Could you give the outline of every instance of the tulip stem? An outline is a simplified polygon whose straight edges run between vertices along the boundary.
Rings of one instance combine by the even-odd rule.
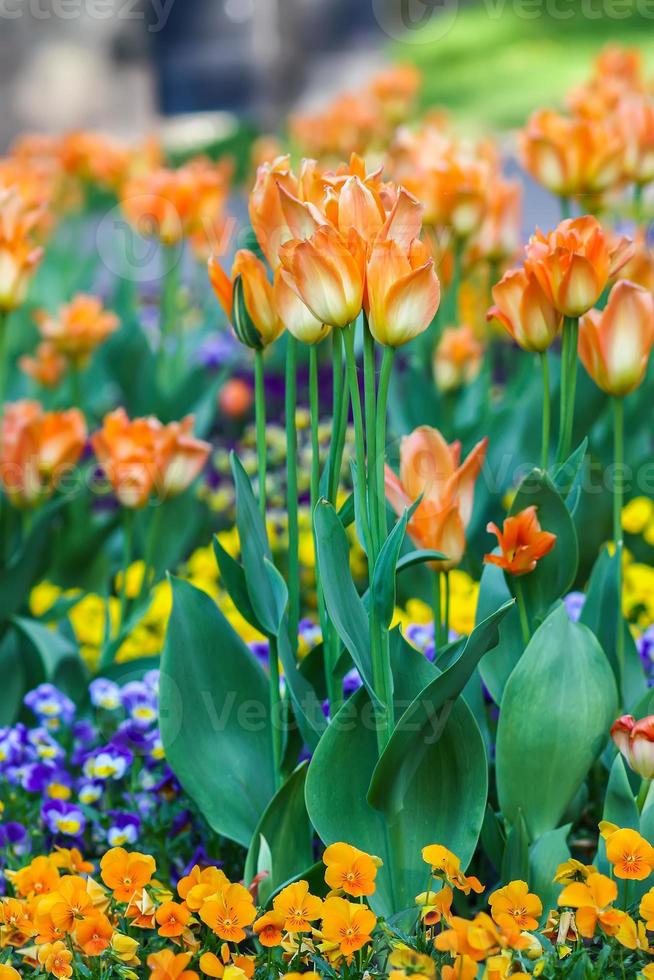
[[[267,465],[266,432],[266,414],[264,380],[263,350],[259,349],[255,351],[255,411],[256,441],[258,464],[258,485],[260,509],[264,520],[266,513],[266,487]]]
[[[277,638],[271,635],[268,639],[269,645],[270,703],[270,718],[273,761],[273,771],[275,788],[278,789],[281,785],[282,779],[281,775],[282,755],[282,729],[280,683]]]
[[[378,518],[381,544],[385,542],[387,530],[385,484],[385,457],[386,435],[387,409],[389,386],[395,355],[395,348],[385,346],[383,350],[377,400],[376,439],[376,455],[378,502],[379,513]]]
[[[6,396],[6,392],[8,368],[8,341],[9,313],[5,310],[0,310],[0,414],[3,413]]]
[[[288,628],[290,644],[295,655],[297,652],[300,598],[299,581],[299,541],[298,518],[297,461],[297,441],[296,418],[297,394],[297,339],[288,333],[287,340],[285,399],[286,447],[287,459],[286,473],[287,481],[288,560],[289,596]]]
[[[613,401],[614,417],[614,471],[613,516],[613,534],[617,557],[617,598],[618,606],[616,618],[617,629],[616,640],[616,654],[620,675],[621,686],[624,680],[624,625],[622,611],[622,585],[623,579],[622,568],[623,546],[622,521],[622,514],[624,499],[624,402],[622,397],[614,397]]]
[[[382,538],[379,523],[379,497],[377,459],[376,428],[377,416],[377,403],[375,387],[375,373],[376,369],[374,340],[368,326],[367,319],[364,314],[363,328],[364,340],[364,393],[367,464],[367,493],[373,550],[371,557],[371,564],[375,562],[385,538]]]
[[[128,572],[132,559],[133,543],[134,521],[134,513],[132,509],[124,507],[122,516],[123,536],[123,546],[122,579],[120,591],[119,619],[118,624],[118,634],[123,629],[125,622],[127,610],[128,594]]]
[[[643,776],[636,800],[638,809],[641,814],[648,796],[652,780],[644,777]]]
[[[531,632],[522,583],[518,576],[514,576],[513,580],[514,588],[519,614],[522,636],[525,647],[531,639]]]
[[[358,512],[357,516],[360,523],[364,546],[371,568],[374,554],[371,539],[367,508],[366,479],[366,455],[364,435],[364,427],[359,389],[354,341],[355,322],[344,328],[344,337],[347,374],[354,421],[356,466],[357,470],[355,484],[355,498],[358,503]]]
[[[441,580],[444,585],[444,592],[445,598],[444,613],[442,625],[442,645],[447,645],[449,641],[450,598],[450,582],[449,571],[445,571],[440,573]]]
[[[313,524],[313,514],[319,498],[320,486],[319,403],[318,368],[318,346],[312,343],[309,347],[309,392],[312,456],[310,492],[314,553],[317,557],[317,548],[315,528]],[[314,561],[315,577],[315,584],[323,644],[324,669],[330,716],[332,718],[340,706],[342,695],[334,674],[334,661],[338,654],[335,650],[335,636],[325,613],[324,598],[321,585],[319,564],[316,557]]]
[[[441,623],[442,619],[441,604],[441,591],[440,572],[434,571],[432,579],[433,606],[434,626],[434,662],[437,662],[441,644]]]
[[[561,214],[563,221],[569,218],[571,213],[570,208],[570,198],[566,195],[560,195],[560,200]]]
[[[344,378],[343,373],[343,343],[340,329],[334,329],[332,333],[333,343],[333,382],[332,421],[332,437],[328,459],[328,480],[327,493],[329,502],[335,504],[339,485],[344,435],[344,420],[347,425],[347,412],[344,408],[343,401]]]
[[[557,462],[559,466],[565,462],[570,454],[574,417],[577,364],[578,318],[572,317],[566,317],[564,321],[561,366],[561,394],[559,442],[557,452]]]
[[[542,373],[543,393],[542,441],[541,458],[541,468],[545,471],[548,465],[549,455],[551,416],[551,402],[549,376],[549,364],[547,351],[541,351],[540,356]]]

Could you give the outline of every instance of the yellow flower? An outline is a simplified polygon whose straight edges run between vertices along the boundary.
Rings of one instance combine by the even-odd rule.
[[[411,976],[418,980],[434,980],[436,964],[430,956],[416,951],[401,942],[393,949],[388,958],[388,965],[393,968],[389,973],[389,980],[399,980],[403,977]]]
[[[32,589],[29,598],[29,606],[31,614],[37,618],[43,616],[54,604],[61,595],[62,590],[57,586],[50,582],[44,580]]]
[[[338,842],[328,846],[323,855],[323,861],[326,867],[325,880],[331,890],[340,890],[354,897],[368,896],[374,893],[377,869],[381,864],[380,860],[346,843]]]
[[[308,882],[301,880],[289,885],[280,891],[273,901],[274,911],[285,917],[284,930],[291,933],[310,931],[310,923],[320,917],[323,905],[322,900],[316,896],[310,894]]]
[[[133,599],[137,598],[141,592],[145,570],[145,562],[141,560],[131,563],[127,570],[127,579],[126,594],[128,598]],[[122,593],[124,573],[121,569],[115,577],[115,588],[118,593]]]
[[[140,961],[136,955],[139,945],[138,941],[131,937],[115,931],[112,936],[110,945],[115,955],[122,963],[132,966],[139,965]]]
[[[570,859],[560,864],[553,878],[554,882],[560,884],[566,884],[573,881],[583,881],[587,879],[590,874],[597,873],[597,869],[592,866],[588,866],[573,858]]]
[[[542,912],[542,904],[537,895],[530,893],[526,882],[519,880],[515,880],[492,893],[488,900],[491,910],[492,919],[508,931],[517,926],[520,930],[536,929]]]
[[[630,534],[637,535],[642,534],[648,525],[654,518],[654,501],[647,497],[641,496],[633,499],[622,509],[622,526],[624,531]]]
[[[431,866],[432,874],[468,895],[471,890],[479,894],[484,891],[484,887],[475,876],[468,877],[461,871],[459,858],[442,845],[434,844],[422,848],[422,859]]]
[[[606,856],[613,866],[615,876],[622,879],[645,880],[654,869],[654,848],[637,832],[629,828],[624,828],[609,834],[606,840]]]

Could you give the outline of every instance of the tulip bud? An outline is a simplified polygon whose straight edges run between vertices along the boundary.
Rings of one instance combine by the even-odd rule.
[[[654,298],[649,291],[629,281],[621,280],[612,289],[605,309],[601,311],[594,309],[581,318],[579,332],[579,356],[586,370],[598,386],[609,395],[624,396],[636,389],[643,380],[654,339]]]
[[[548,299],[535,276],[522,269],[515,269],[507,272],[500,281],[493,287],[492,292],[496,305],[488,311],[487,319],[495,318],[500,321],[518,345],[527,351],[543,352],[550,346],[559,333],[562,325],[562,317]]]
[[[407,254],[393,238],[374,243],[367,266],[367,301],[370,331],[378,343],[395,348],[403,345],[426,330],[432,321],[440,303],[440,284],[434,268],[434,263],[425,246],[416,240],[412,244]]]
[[[625,715],[618,718],[611,728],[611,736],[623,756],[627,761],[631,769],[644,779],[654,779],[654,714],[637,721],[630,715]]]
[[[236,337],[246,346],[259,350],[274,342],[283,330],[283,326],[277,314],[273,301],[272,285],[268,279],[264,265],[251,251],[244,249],[237,251],[232,268],[232,280],[227,276],[214,255],[208,261],[209,278],[219,301],[231,323]]]

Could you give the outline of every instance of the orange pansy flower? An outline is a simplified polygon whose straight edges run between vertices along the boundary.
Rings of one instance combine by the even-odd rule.
[[[152,856],[138,852],[128,852],[120,846],[107,851],[100,862],[101,876],[103,881],[113,892],[115,900],[119,902],[129,902],[135,892],[149,883],[156,869],[156,863]]]
[[[371,895],[375,890],[375,879],[380,861],[375,859],[368,854],[347,843],[339,842],[328,846],[323,855],[323,861],[326,866],[325,880],[331,889],[341,889],[347,894],[357,897]]]

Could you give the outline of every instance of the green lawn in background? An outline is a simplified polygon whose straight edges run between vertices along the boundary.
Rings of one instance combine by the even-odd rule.
[[[395,43],[393,53],[395,60],[412,61],[425,73],[422,107],[441,105],[449,109],[466,125],[488,129],[521,126],[531,111],[540,106],[560,106],[566,91],[587,78],[592,58],[606,44],[636,45],[642,50],[648,72],[654,70],[654,0],[583,0],[573,4],[568,0],[477,0],[470,6],[461,6],[452,27],[442,37],[437,15],[419,32],[408,34],[411,43]],[[573,14],[564,20],[546,14],[547,9]],[[523,10],[530,10],[529,18],[524,17]]]

